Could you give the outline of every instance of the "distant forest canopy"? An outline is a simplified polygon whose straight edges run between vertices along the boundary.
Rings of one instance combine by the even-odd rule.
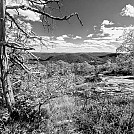
[[[65,62],[72,63],[81,63],[85,61],[91,64],[102,64],[106,63],[108,59],[111,59],[112,62],[115,62],[116,60],[117,55],[119,55],[119,53],[106,53],[102,52],[98,53],[100,52],[86,53],[46,53],[34,52],[33,54],[37,56],[38,57],[40,62],[42,63],[46,61],[56,61],[61,60]],[[38,59],[31,58],[30,57],[29,62],[32,63]]]

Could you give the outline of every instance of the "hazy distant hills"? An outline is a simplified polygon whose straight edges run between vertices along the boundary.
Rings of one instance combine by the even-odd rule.
[[[79,62],[81,63],[85,61],[88,61],[86,62],[90,63],[92,62],[94,65],[93,61],[97,62],[99,64],[105,63],[109,58],[113,60],[111,61],[115,61],[115,59],[117,55],[116,53],[39,53],[35,52],[37,53],[32,53],[38,57],[41,57],[39,58],[41,62],[50,61],[56,61],[60,60],[70,63],[75,63]],[[35,61],[35,59],[30,59],[30,61]]]

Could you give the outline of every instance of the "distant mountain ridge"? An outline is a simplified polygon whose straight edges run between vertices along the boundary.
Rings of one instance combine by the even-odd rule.
[[[96,52],[92,53],[44,53],[34,52],[33,54],[37,56],[41,62],[50,61],[56,61],[61,60],[65,62],[71,63],[75,63],[79,62],[81,63],[85,61],[89,62],[87,63],[93,63],[94,65],[94,62],[100,64],[102,64],[106,62],[109,58],[114,62],[115,62],[116,56],[119,54],[115,53],[101,53],[103,52],[97,53],[99,52],[95,53]],[[37,60],[35,59],[29,59],[32,61]]]

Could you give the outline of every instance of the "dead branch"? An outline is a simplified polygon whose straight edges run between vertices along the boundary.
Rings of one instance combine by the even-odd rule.
[[[30,48],[26,47],[28,48],[24,47],[18,47],[14,46],[14,43],[9,43],[5,44],[5,46],[16,49],[23,50],[36,50],[34,48]]]
[[[29,67],[27,67],[22,63],[18,60],[13,59],[15,58],[10,58],[10,60],[19,65],[28,73],[30,73],[29,69],[27,68]]]
[[[55,3],[53,2],[58,3],[59,3],[59,0],[49,0],[45,2],[40,2],[42,1],[38,2],[33,0],[29,0],[29,2],[36,4],[42,5],[46,5],[50,3]]]
[[[32,56],[39,62],[39,58],[32,53],[28,51],[26,52],[28,53]]]
[[[18,24],[12,16],[7,12],[6,13],[9,17],[14,23],[20,31],[24,33],[25,34],[27,38],[34,39],[35,38],[41,41],[39,42],[43,45],[47,47],[48,46],[44,44],[43,41],[43,40],[46,41],[48,40],[43,39],[35,34],[36,33],[31,32],[31,34],[34,34],[34,36],[30,35],[23,30]],[[19,48],[15,47],[17,48],[15,49],[19,49]],[[32,49],[30,48],[30,50],[34,50]],[[25,49],[28,50],[28,48]],[[10,47],[12,46],[7,46]],[[23,49],[25,50],[24,47]],[[15,42],[14,44],[16,44]],[[22,49],[21,47],[20,50],[21,49]]]
[[[8,16],[14,23],[20,31],[24,33],[28,38],[30,36],[21,28],[20,27],[13,17],[7,12],[6,11],[6,15],[8,15]]]
[[[6,6],[6,9],[17,9],[28,10],[32,11],[41,15],[45,15],[45,16],[54,20],[64,21],[65,20],[69,20],[71,17],[76,16],[82,26],[83,26],[83,24],[77,12],[71,14],[67,16],[61,17],[56,17],[51,15],[47,13],[42,10],[39,10],[25,5],[22,5],[18,6]]]

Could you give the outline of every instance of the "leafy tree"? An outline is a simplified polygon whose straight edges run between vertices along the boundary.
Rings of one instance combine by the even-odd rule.
[[[122,33],[124,34],[119,38],[119,40],[123,40],[123,43],[115,50],[118,52],[127,52],[133,54],[134,50],[134,28],[128,30],[126,30]]]
[[[128,30],[125,30],[123,34],[119,39],[123,40],[123,42],[116,50],[117,52],[122,53],[121,56],[119,56],[117,57],[118,65],[120,64],[120,65],[124,64],[122,65],[127,65],[129,67],[131,66],[133,74],[134,74],[134,57],[133,59],[134,55],[134,29],[133,27]],[[121,60],[118,59],[122,58],[121,59]]]
[[[5,101],[9,111],[11,112],[12,111],[11,107],[15,102],[10,79],[11,75],[10,70],[11,72],[11,66],[18,65],[27,72],[30,73],[30,71],[28,67],[24,64],[25,59],[26,61],[27,54],[34,56],[34,55],[29,51],[34,49],[34,47],[38,44],[48,46],[46,45],[54,43],[50,41],[43,37],[36,35],[32,30],[31,23],[30,25],[29,20],[33,20],[25,13],[29,12],[29,14],[34,14],[32,15],[36,16],[36,21],[41,21],[44,27],[49,29],[47,30],[51,30],[53,25],[53,21],[55,20],[62,21],[66,21],[70,19],[71,17],[76,16],[78,20],[79,20],[81,25],[83,25],[79,17],[78,13],[73,13],[67,16],[60,17],[54,16],[53,15],[53,10],[59,8],[57,9],[61,10],[61,7],[60,0],[38,0],[40,1],[34,0],[0,0],[0,66],[0,72],[1,88],[1,92]]]

